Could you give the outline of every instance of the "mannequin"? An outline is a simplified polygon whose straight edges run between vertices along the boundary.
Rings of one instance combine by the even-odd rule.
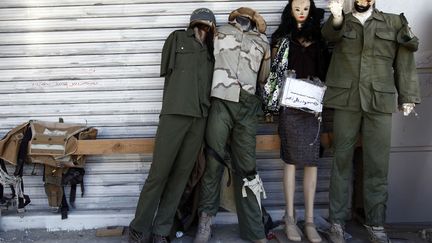
[[[279,135],[281,139],[281,159],[284,164],[283,184],[286,203],[285,232],[290,241],[301,241],[301,234],[296,222],[294,205],[295,183],[295,173],[297,168],[304,168],[303,187],[305,206],[305,235],[310,242],[322,242],[314,224],[314,202],[317,179],[317,168],[319,149],[319,142],[316,138],[320,130],[319,122],[314,114],[282,106],[279,110]],[[272,71],[269,82],[273,82],[272,78],[284,80],[283,71],[288,70],[294,70],[298,78],[319,77],[322,81],[325,76],[325,63],[326,55],[320,32],[320,22],[323,12],[315,7],[313,0],[290,0],[283,11],[281,24],[272,36]],[[264,101],[269,96],[264,89]],[[270,106],[267,110],[273,110]]]
[[[324,105],[335,109],[334,118],[334,158],[332,166],[330,189],[330,238],[333,242],[344,243],[344,223],[349,218],[348,211],[350,177],[352,169],[353,153],[355,144],[361,129],[362,137],[363,159],[363,190],[365,214],[365,225],[371,241],[383,243],[390,242],[384,228],[387,197],[387,179],[390,149],[392,113],[396,111],[396,104],[406,117],[413,111],[416,103],[420,103],[420,93],[413,52],[417,50],[418,40],[410,31],[408,23],[403,14],[399,15],[384,13],[374,8],[375,0],[355,0],[352,13],[346,14],[342,13],[343,0],[334,0],[329,3],[329,7],[332,14],[323,27],[322,32],[325,39],[336,44],[326,79],[327,88],[324,100]]]
[[[264,19],[253,9],[242,7],[231,12],[229,16],[229,23],[219,27],[215,41],[215,63],[211,94],[211,106],[206,131],[206,166],[204,174],[201,180],[201,188],[199,208],[199,224],[194,243],[207,243],[211,236],[211,220],[218,213],[221,182],[224,167],[225,147],[229,146],[233,176],[233,182],[236,208],[239,225],[240,236],[244,239],[258,243],[267,243],[262,217],[261,206],[261,194],[265,197],[264,187],[256,169],[256,139],[257,117],[261,112],[262,102],[260,98],[255,95],[257,85],[263,86],[269,73],[270,61],[270,47],[265,33],[266,25]]]
[[[210,101],[209,95],[214,65],[213,48],[213,40],[216,29],[216,22],[213,12],[206,8],[199,8],[192,12],[187,30],[177,30],[172,32],[165,41],[162,51],[161,66],[161,77],[165,77],[163,100],[153,155],[153,161],[147,178],[140,195],[134,219],[130,222],[129,243],[160,243],[169,242],[169,236],[173,223],[175,213],[204,140],[205,131]]]

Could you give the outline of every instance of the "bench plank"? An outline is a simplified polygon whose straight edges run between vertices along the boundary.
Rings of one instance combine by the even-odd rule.
[[[77,149],[73,154],[80,155],[98,155],[121,154],[151,154],[154,149],[154,138],[142,138],[138,139],[108,139],[86,140],[79,140]],[[278,135],[258,135],[256,138],[256,145],[257,151],[277,151],[280,147],[280,141]]]

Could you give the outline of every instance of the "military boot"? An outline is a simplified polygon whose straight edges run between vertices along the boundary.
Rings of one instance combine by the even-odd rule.
[[[335,243],[344,243],[346,242],[344,236],[344,231],[343,227],[339,224],[333,223],[330,228],[329,232],[329,236],[330,242]]]
[[[194,241],[194,243],[207,243],[209,240],[211,236],[211,228],[212,222],[211,222],[213,217],[204,212],[202,212],[200,216],[199,221],[197,232]]]
[[[168,243],[170,242],[167,236],[155,235],[157,234],[153,235],[153,243]]]
[[[389,243],[391,242],[388,237],[383,227],[381,226],[376,227],[374,226],[369,226],[365,225],[366,228],[368,232],[370,241],[373,243]]]
[[[128,238],[128,242],[131,243],[150,243],[151,238],[150,235],[147,235],[143,233],[137,231],[130,227],[129,229]]]

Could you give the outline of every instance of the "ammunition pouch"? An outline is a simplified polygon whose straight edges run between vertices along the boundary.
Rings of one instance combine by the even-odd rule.
[[[28,204],[30,200],[28,196],[23,194],[24,189],[22,181],[23,167],[24,162],[27,161],[44,165],[44,185],[49,204],[54,209],[60,209],[62,213],[62,219],[67,218],[67,213],[68,207],[63,188],[67,183],[71,185],[70,201],[73,206],[75,199],[76,185],[81,184],[82,196],[84,192],[83,182],[85,159],[85,155],[74,155],[78,145],[78,140],[96,139],[97,133],[97,129],[77,124],[69,124],[52,122],[30,121],[19,126],[11,130],[0,142],[0,162],[6,161],[15,166],[15,171],[13,175],[9,175],[4,164],[1,166],[0,181],[0,202],[4,201],[3,198],[3,186],[10,186],[12,191],[13,197],[17,199],[18,211],[24,210],[24,206]]]
[[[44,172],[44,180],[45,184],[44,185],[46,194],[47,194],[49,206],[53,208],[59,208],[61,205],[63,195],[63,191],[62,184],[63,168],[59,168],[50,166],[49,165],[45,165]]]
[[[76,150],[78,145],[77,141],[80,139],[95,139],[97,134],[97,130],[93,128],[89,128],[84,126],[61,123],[35,121],[31,121],[30,125],[32,133],[32,138],[29,145],[29,149],[28,153],[30,157],[31,162],[48,165],[54,167],[83,167],[85,163],[85,156],[72,155]]]

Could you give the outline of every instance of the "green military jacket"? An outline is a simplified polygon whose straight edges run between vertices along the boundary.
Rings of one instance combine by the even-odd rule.
[[[332,15],[322,28],[323,37],[330,42],[334,42],[335,46],[326,79],[327,90],[324,99],[325,106],[343,110],[362,111],[374,113],[391,113],[396,111],[396,99],[399,104],[406,103],[420,103],[419,83],[413,54],[418,48],[418,39],[410,34],[408,24],[404,16],[384,13],[375,9],[371,17],[362,25],[351,13],[344,16],[344,21],[340,29],[335,29],[332,24]]]
[[[164,43],[162,54],[160,75],[165,78],[162,107],[161,114],[173,114],[190,116],[195,117],[207,117],[210,104],[210,91],[212,80],[214,61],[213,55],[208,52],[207,46],[203,45],[196,40],[192,29],[185,30],[178,30],[171,33]]]

